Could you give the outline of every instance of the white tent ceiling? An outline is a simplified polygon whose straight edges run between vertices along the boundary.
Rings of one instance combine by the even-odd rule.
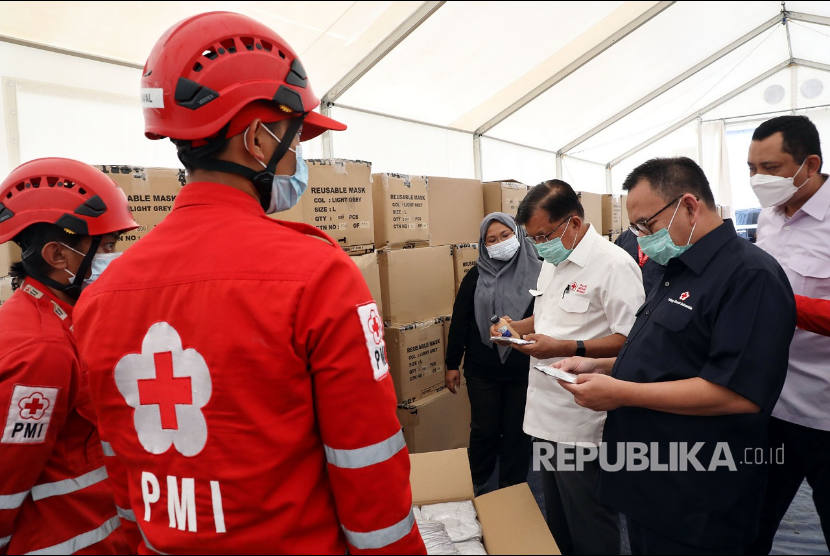
[[[637,2],[631,1],[571,2],[0,2],[0,40],[139,67],[157,38],[173,23],[198,12],[229,9],[250,15],[275,28],[299,53],[326,111],[340,107],[472,133],[480,172],[480,137],[503,140],[558,154],[560,158],[584,159],[610,168],[656,140],[699,120],[827,104],[830,100],[820,81],[830,67],[830,2],[743,2]]]

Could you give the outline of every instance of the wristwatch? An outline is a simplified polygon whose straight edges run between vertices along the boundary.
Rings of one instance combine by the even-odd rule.
[[[576,341],[577,347],[575,355],[578,356],[585,356],[586,352],[585,346],[583,341],[582,340],[578,340]]]

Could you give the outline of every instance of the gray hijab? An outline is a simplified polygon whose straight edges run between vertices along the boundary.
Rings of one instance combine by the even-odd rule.
[[[501,212],[495,212],[486,216],[482,222],[480,229],[478,269],[479,273],[474,299],[475,319],[483,344],[490,346],[490,317],[495,314],[502,316],[507,315],[516,320],[522,319],[532,300],[529,289],[535,289],[542,264],[530,239],[525,236],[524,230],[518,227],[513,217]],[[502,261],[490,258],[485,243],[487,231],[493,221],[498,221],[514,231],[519,242],[519,249],[510,261]],[[505,363],[510,353],[510,347],[497,346],[501,362]]]

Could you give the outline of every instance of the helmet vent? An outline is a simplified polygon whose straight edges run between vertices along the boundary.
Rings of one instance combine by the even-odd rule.
[[[226,39],[220,42],[221,46],[225,49],[226,49],[228,53],[234,53],[237,51],[234,39],[230,38],[231,39]]]
[[[272,46],[269,42],[263,40],[259,42],[261,42],[263,47],[266,51],[271,52],[273,47]]]
[[[255,39],[251,37],[240,37],[240,40],[246,49],[250,51],[254,50]]]
[[[198,72],[202,70],[203,68],[202,64],[197,62],[196,62],[193,67],[194,72]]]
[[[211,60],[215,60],[218,56],[217,52],[212,48],[214,47],[209,47],[202,52],[202,56],[203,56]]]

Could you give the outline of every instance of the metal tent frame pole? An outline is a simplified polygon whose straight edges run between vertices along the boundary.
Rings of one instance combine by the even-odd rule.
[[[339,98],[373,67],[400,44],[408,36],[431,16],[443,5],[446,1],[426,1],[382,41],[376,46],[346,74],[332,86],[322,99],[321,104],[325,105],[332,104]]]
[[[534,88],[526,94],[479,127],[475,132],[482,136],[510,116],[598,56],[619,41],[661,13],[673,4],[673,1],[664,1],[656,4],[639,16],[609,36],[600,43]]]
[[[622,110],[560,148],[560,152],[566,153],[612,125],[679,84],[685,81],[704,69],[763,33],[781,23],[783,16],[779,14],[763,23],[697,64],[660,86]]]
[[[789,59],[774,66],[765,72],[726,94],[709,104],[689,115],[657,134],[635,146],[609,162],[609,166],[615,166],[624,160],[679,129],[717,107],[759,83],[778,72],[794,64],[795,60]]]

